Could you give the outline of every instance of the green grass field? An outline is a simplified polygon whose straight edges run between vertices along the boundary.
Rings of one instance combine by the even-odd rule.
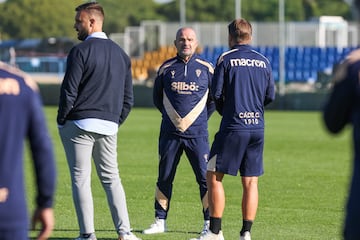
[[[350,128],[337,136],[331,136],[324,129],[319,112],[293,112],[267,111],[266,116],[265,145],[264,159],[265,165],[265,174],[259,180],[260,199],[257,217],[252,230],[252,239],[257,240],[290,240],[317,239],[322,240],[341,239],[341,229],[351,164],[351,147]],[[154,109],[135,108],[119,132],[118,152],[120,174],[126,193],[131,224],[135,233],[144,240],[182,240],[197,237],[203,223],[199,195],[194,176],[186,158],[182,159],[175,179],[173,197],[167,223],[169,231],[165,234],[145,235],[140,233],[154,221],[153,199],[157,174],[157,142],[160,120],[160,114]],[[71,196],[71,188],[69,175],[63,149],[58,135],[55,118],[57,108],[47,106],[45,109],[57,159],[58,180],[55,209],[56,225],[51,239],[72,239],[78,235],[78,228]],[[241,190],[240,177],[225,176],[224,183],[226,194],[226,207],[223,219],[223,228],[225,239],[239,239],[239,232],[241,225]],[[93,170],[93,192],[95,207],[95,226],[98,240],[116,239],[104,192]],[[28,194],[31,210],[33,207],[34,188],[31,169],[28,160],[26,164]],[[211,142],[218,127],[220,117],[215,113],[210,119],[209,128]],[[33,237],[35,232],[30,232]]]

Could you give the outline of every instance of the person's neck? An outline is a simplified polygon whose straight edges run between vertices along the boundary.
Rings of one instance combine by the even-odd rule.
[[[183,56],[177,55],[186,63],[190,60],[193,55],[194,54],[187,56]]]

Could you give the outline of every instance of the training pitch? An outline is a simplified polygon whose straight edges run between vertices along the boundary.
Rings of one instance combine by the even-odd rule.
[[[320,112],[267,111],[265,116],[266,122],[264,160],[265,173],[259,180],[259,206],[257,216],[252,229],[252,240],[301,240],[305,239],[320,240],[341,239],[341,229],[352,161],[350,128],[337,136],[329,135],[324,128]],[[120,128],[118,136],[118,157],[120,174],[126,193],[131,224],[135,234],[144,240],[184,240],[197,237],[203,223],[199,195],[194,176],[185,156],[181,160],[174,183],[171,206],[167,222],[168,232],[163,234],[149,235],[140,234],[154,221],[154,196],[158,161],[157,144],[161,115],[154,109],[134,108],[126,121]],[[78,236],[78,228],[71,196],[71,187],[68,169],[56,124],[56,107],[45,107],[48,124],[54,147],[57,161],[58,179],[55,209],[56,225],[51,239],[72,239]],[[224,185],[226,196],[226,206],[223,218],[223,230],[225,239],[238,239],[241,226],[241,186],[240,177],[225,176]],[[96,233],[99,240],[117,239],[106,202],[105,195],[93,168],[92,188],[95,208],[95,223]],[[33,209],[34,195],[35,191],[31,165],[27,159],[26,167],[29,208]],[[210,143],[218,127],[220,118],[215,112],[209,121]],[[35,232],[31,232],[31,237],[35,237]],[[25,155],[29,158],[28,149]]]

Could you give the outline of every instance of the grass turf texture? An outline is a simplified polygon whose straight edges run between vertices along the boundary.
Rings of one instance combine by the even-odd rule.
[[[338,136],[331,136],[324,130],[320,112],[292,112],[266,111],[265,147],[264,155],[265,173],[259,180],[259,193],[260,199],[257,217],[252,230],[252,239],[298,240],[307,239],[341,239],[341,230],[351,164],[351,141],[349,128]],[[131,224],[136,235],[144,240],[182,240],[197,237],[203,223],[198,189],[190,166],[184,154],[178,169],[174,184],[172,202],[167,222],[168,232],[164,234],[144,235],[140,233],[154,221],[154,192],[157,175],[157,144],[160,119],[160,114],[154,109],[134,108],[126,122],[120,128],[118,140],[118,155],[120,174],[126,193]],[[62,145],[57,132],[55,107],[45,107],[48,124],[54,145],[57,162],[58,180],[55,209],[56,225],[51,239],[72,239],[78,235],[78,227],[72,201],[70,179]],[[226,196],[226,206],[223,218],[223,228],[225,239],[238,239],[241,226],[241,189],[240,177],[225,176],[224,185]],[[107,205],[105,195],[93,168],[92,188],[95,208],[95,226],[98,240],[117,239]],[[33,209],[34,189],[32,168],[27,159],[26,164],[27,186],[30,209]],[[218,128],[220,117],[215,112],[209,121],[210,142]],[[32,231],[30,237],[34,237],[36,232]],[[29,153],[27,149],[26,154],[28,159]]]

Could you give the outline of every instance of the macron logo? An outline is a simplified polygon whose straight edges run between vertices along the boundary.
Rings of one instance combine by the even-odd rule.
[[[249,67],[253,67],[266,68],[266,64],[265,62],[261,60],[253,59],[239,58],[241,59],[230,59],[230,63],[232,67],[243,66]]]

